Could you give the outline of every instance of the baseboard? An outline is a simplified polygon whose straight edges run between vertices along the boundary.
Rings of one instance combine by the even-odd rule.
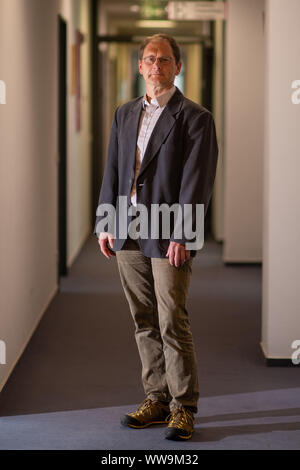
[[[265,358],[265,362],[266,366],[271,367],[295,367],[300,366],[300,362],[299,364],[294,364],[290,358],[289,359],[285,358]]]
[[[225,261],[223,262],[224,266],[233,267],[238,267],[249,266],[260,267],[262,266],[262,262],[260,261]]]
[[[262,353],[265,363],[266,366],[271,367],[295,367],[300,366],[300,362],[299,364],[295,364],[293,363],[291,358],[277,358],[267,357],[262,342],[260,342],[260,345]]]

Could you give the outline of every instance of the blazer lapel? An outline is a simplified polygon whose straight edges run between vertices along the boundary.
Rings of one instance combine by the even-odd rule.
[[[132,107],[128,115],[126,122],[125,133],[124,131],[125,136],[126,146],[128,153],[127,152],[128,158],[128,165],[130,168],[133,177],[135,171],[136,153],[136,147],[137,143],[138,131],[140,116],[142,111],[142,107],[143,97],[142,97],[136,101]]]
[[[176,86],[176,91],[167,104],[165,108],[161,114],[154,128],[148,143],[141,165],[138,176],[138,178],[143,174],[152,160],[157,154],[161,146],[167,137],[171,130],[176,120],[176,115],[181,108],[183,99],[183,95]],[[135,141],[135,147],[136,145],[136,139]]]

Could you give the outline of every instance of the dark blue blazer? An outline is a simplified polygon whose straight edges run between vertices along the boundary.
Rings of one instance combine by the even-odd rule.
[[[208,110],[186,98],[177,87],[175,92],[163,110],[153,130],[144,155],[136,182],[137,194],[137,202],[143,204],[148,208],[149,218],[148,228],[150,235],[151,223],[151,203],[172,205],[176,203],[181,205],[188,204],[204,204],[204,217],[205,217],[212,192],[216,172],[218,149],[214,121],[212,115]],[[116,208],[116,237],[114,243],[114,251],[121,250],[126,238],[120,238],[118,232],[119,209],[118,196],[126,196],[127,207],[131,206],[130,195],[135,173],[136,152],[138,128],[143,102],[143,97],[138,97],[116,108],[111,129],[107,161],[101,188],[98,205],[106,203],[111,204]],[[164,258],[168,248],[170,240],[185,244],[188,240],[184,237],[184,231],[180,239],[174,237],[172,230],[174,226],[174,220],[171,224],[171,235],[169,239],[160,238],[156,239],[139,238],[139,243],[144,256]],[[96,216],[94,235],[99,236],[97,225],[104,215]],[[127,226],[132,219],[127,216]],[[195,251],[191,251],[191,255],[195,256]],[[193,213],[193,223],[195,217]]]

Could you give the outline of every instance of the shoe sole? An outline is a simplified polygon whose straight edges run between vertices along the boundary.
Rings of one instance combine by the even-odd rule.
[[[166,435],[165,438],[169,440],[181,441],[182,440],[187,440],[191,438],[194,432],[194,430],[190,433],[192,434],[187,435],[187,436],[175,434],[171,435]]]
[[[129,427],[137,429],[142,429],[154,424],[167,424],[167,422],[165,421],[156,421],[148,423],[144,425],[139,425],[141,426],[131,424],[129,423],[122,423],[122,421],[121,420],[121,424],[126,427]]]

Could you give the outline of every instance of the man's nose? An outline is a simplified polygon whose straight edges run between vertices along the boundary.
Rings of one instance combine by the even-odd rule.
[[[153,66],[156,65],[154,66],[159,66],[160,67],[161,66],[160,59],[159,57],[156,57],[154,63],[153,61]]]

